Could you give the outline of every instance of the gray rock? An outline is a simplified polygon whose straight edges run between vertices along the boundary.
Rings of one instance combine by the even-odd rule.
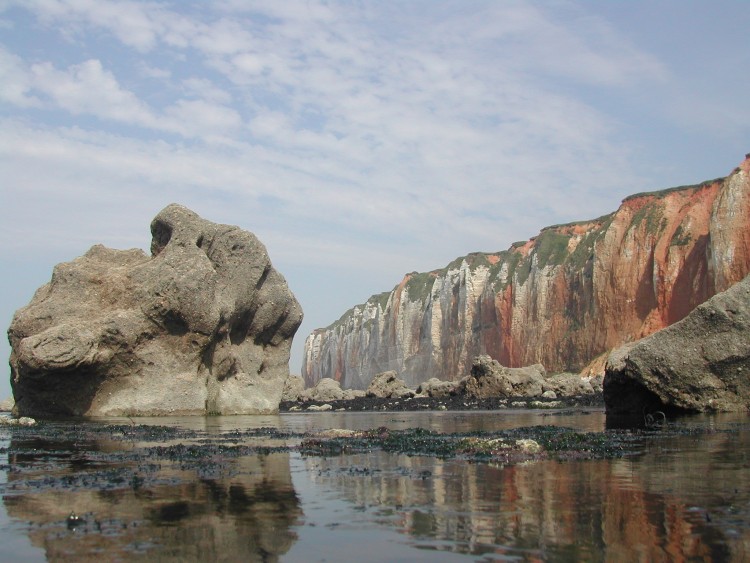
[[[284,401],[298,401],[305,389],[304,385],[304,381],[301,376],[291,375],[286,379],[283,390],[281,400]]]
[[[546,377],[543,384],[544,392],[551,391],[558,397],[570,397],[589,394],[593,394],[594,390],[588,378],[582,378],[579,374],[569,373],[561,373],[552,375]]]
[[[437,378],[430,378],[430,379],[420,384],[416,390],[417,395],[435,398],[444,398],[457,394],[458,382],[441,380]]]
[[[366,397],[387,398],[398,398],[414,395],[414,391],[408,388],[403,380],[399,379],[397,372],[391,370],[377,374],[373,379],[366,390]]]
[[[237,227],[208,222],[184,207],[172,204],[160,212],[152,222],[151,257],[139,250],[112,250],[97,244],[81,257],[55,267],[51,281],[38,290],[29,305],[17,311],[8,332],[11,348],[11,382],[16,403],[15,413],[40,417],[58,415],[158,415],[247,414],[276,412],[287,376],[291,341],[302,320],[302,310],[281,275],[272,266],[264,245],[252,234]]]
[[[313,387],[305,390],[301,395],[301,399],[305,401],[311,401],[324,402],[341,400],[345,398],[345,393],[341,388],[339,382],[331,378],[323,378]]]
[[[750,276],[699,306],[682,320],[637,342],[626,345],[611,353],[607,362],[603,389],[607,414],[639,415],[648,410],[705,411],[746,411],[750,405],[750,287]]]
[[[344,394],[344,400],[351,400],[359,398],[362,398],[366,396],[366,392],[364,390],[347,389],[343,390]]]
[[[506,368],[487,355],[481,355],[474,359],[470,376],[461,380],[459,389],[468,396],[476,398],[523,396],[529,397],[540,396],[543,392],[545,373],[544,367],[540,364],[518,368]]]

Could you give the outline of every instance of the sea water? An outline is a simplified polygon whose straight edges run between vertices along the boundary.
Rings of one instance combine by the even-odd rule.
[[[669,422],[671,432],[650,431],[629,442],[629,450],[619,457],[602,459],[538,459],[517,464],[389,453],[378,450],[330,456],[305,456],[293,447],[298,435],[333,428],[362,429],[385,427],[395,430],[419,427],[443,433],[501,430],[539,425],[563,426],[586,432],[606,432],[604,412],[595,409],[583,411],[411,412],[281,414],[277,416],[137,419],[137,423],[194,430],[193,444],[237,444],[236,432],[260,427],[279,430],[272,438],[242,438],[252,446],[268,444],[268,451],[224,454],[194,464],[187,449],[181,457],[146,459],[139,453],[162,442],[136,443],[120,438],[61,442],[34,438],[33,434],[0,427],[0,561],[495,561],[750,561],[750,421],[746,415],[700,415]],[[86,424],[132,424],[129,419],[107,419]]]

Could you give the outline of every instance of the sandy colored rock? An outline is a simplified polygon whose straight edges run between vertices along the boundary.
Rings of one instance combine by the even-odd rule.
[[[407,387],[403,380],[399,379],[396,371],[387,371],[376,375],[370,383],[366,391],[366,396],[370,397],[385,398],[396,398],[414,395],[413,391]]]
[[[290,375],[286,380],[284,386],[281,399],[283,401],[298,401],[305,389],[304,381],[300,376]]]
[[[263,244],[252,234],[235,226],[216,224],[203,219],[185,207],[173,204],[161,211],[152,222],[151,257],[139,250],[113,250],[97,244],[81,257],[55,266],[51,281],[37,291],[29,305],[17,311],[8,332],[12,350],[10,362],[16,413],[37,416],[71,415],[75,416],[124,415],[248,414],[276,412],[287,376],[291,341],[302,319],[302,310],[281,275],[273,267]]]
[[[480,399],[495,397],[502,397],[523,396],[527,397],[540,396],[543,392],[543,388],[545,372],[544,367],[539,364],[520,368],[508,368],[502,365],[497,361],[486,355],[482,355],[475,358],[472,367],[471,374],[461,382],[460,390],[468,396]]]
[[[314,387],[304,390],[300,398],[305,401],[312,401],[325,402],[345,399],[345,394],[340,385],[336,380],[329,378],[323,378]]]
[[[458,382],[440,380],[437,378],[431,378],[421,384],[416,388],[417,395],[425,396],[435,398],[444,398],[453,395],[457,393]]]

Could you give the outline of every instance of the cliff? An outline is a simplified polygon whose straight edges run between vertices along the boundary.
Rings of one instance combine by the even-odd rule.
[[[433,376],[452,381],[468,373],[475,355],[488,354],[508,368],[541,363],[550,372],[583,370],[604,353],[624,343],[642,338],[683,318],[697,305],[742,279],[750,270],[750,154],[743,163],[725,178],[627,197],[616,212],[593,220],[547,227],[531,240],[514,244],[507,250],[496,253],[472,253],[437,271],[408,274],[392,291],[376,295],[345,313],[337,322],[306,337],[302,372],[308,387],[324,376],[334,378],[346,388],[364,389],[376,373],[393,369],[411,387]]]

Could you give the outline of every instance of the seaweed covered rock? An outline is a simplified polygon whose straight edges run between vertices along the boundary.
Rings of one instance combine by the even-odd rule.
[[[56,265],[50,282],[39,289],[27,306],[17,311],[8,332],[11,349],[11,380],[17,414],[35,416],[159,415],[178,414],[248,414],[277,412],[284,384],[289,374],[288,362],[292,339],[302,320],[302,310],[281,274],[273,268],[264,245],[252,234],[237,227],[208,222],[183,206],[172,204],[160,212],[152,222],[151,257],[140,250],[113,250],[97,244],[76,260]]]
[[[603,388],[607,413],[618,415],[640,415],[645,411],[657,409],[667,411],[744,411],[750,408],[750,299],[750,275],[740,282],[699,306],[683,320],[648,337],[615,350],[608,358]]]

